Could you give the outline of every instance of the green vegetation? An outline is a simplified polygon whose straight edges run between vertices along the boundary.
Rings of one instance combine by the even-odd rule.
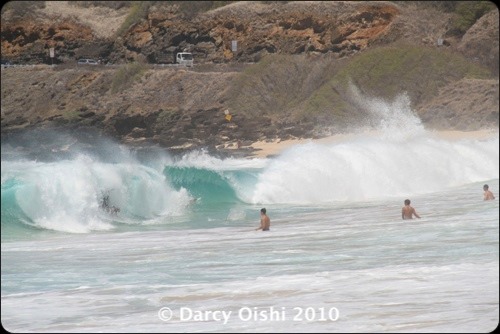
[[[498,10],[496,6],[493,2],[489,1],[458,1],[454,11],[456,15],[455,16],[452,23],[452,28],[449,32],[449,34],[462,35],[480,18],[485,14],[494,9]]]
[[[323,86],[303,105],[303,115],[333,113],[338,117],[345,115],[350,111],[349,96],[349,84],[352,83],[366,94],[390,100],[406,91],[414,104],[430,99],[438,94],[439,89],[452,81],[464,78],[477,78],[481,79],[490,78],[491,74],[488,70],[471,63],[461,56],[442,49],[426,48],[405,45],[397,47],[387,47],[370,50],[355,57]]]
[[[147,18],[148,13],[151,6],[171,6],[175,5],[179,6],[179,10],[187,17],[193,17],[199,13],[204,12],[224,6],[235,1],[132,1],[128,6],[130,7],[128,15],[116,33],[117,37],[123,34],[135,24],[141,20]],[[100,1],[80,1],[82,6],[104,6],[106,2],[105,0],[103,5]],[[118,8],[126,6],[126,2],[118,1]]]
[[[430,98],[436,94],[438,88],[446,84],[451,80],[458,80],[465,77],[472,78],[486,78],[490,77],[489,71],[470,62],[458,54],[450,52],[444,49],[426,48],[415,46],[404,46],[388,47],[374,49],[361,54],[354,58],[328,83],[338,90],[345,92],[349,81],[351,81],[368,93],[385,98],[391,99],[403,91],[407,91],[413,99],[418,100]]]
[[[427,8],[454,14],[450,29],[447,33],[447,36],[461,36],[484,15],[492,10],[499,10],[493,1],[487,1],[481,0],[483,1],[392,1],[401,6],[416,6],[420,8]]]
[[[71,122],[75,122],[80,119],[79,115],[80,116],[79,112],[74,110],[69,110],[71,111],[66,111],[62,113],[62,118],[67,121]]]
[[[278,118],[283,114],[290,114],[301,101],[305,100],[317,89],[329,79],[330,72],[339,64],[326,57],[311,57],[303,55],[280,55],[272,54],[266,56],[258,63],[245,69],[235,81],[229,92],[229,105],[231,109],[241,111],[249,115],[255,115],[265,113]]]
[[[386,99],[393,100],[397,95],[407,92],[412,102],[416,104],[424,100],[428,100],[437,95],[440,88],[452,81],[464,78],[473,78],[484,79],[490,77],[490,72],[486,69],[472,63],[460,55],[441,49],[425,48],[414,46],[401,46],[397,47],[387,47],[370,50],[355,57],[337,73],[304,104],[304,114],[329,113],[337,113],[337,117],[348,112],[349,86],[351,82],[366,94]]]
[[[172,5],[178,6],[179,10],[184,16],[186,18],[191,18],[195,16],[199,13],[206,12],[217,8],[225,6],[236,1],[154,1],[154,6],[174,6]]]
[[[131,86],[137,80],[141,78],[147,68],[145,64],[138,62],[133,62],[119,68],[116,72],[112,80],[111,87],[111,91],[113,94],[122,91],[127,88]]]
[[[45,1],[8,1],[3,4],[1,9],[2,15],[2,21],[3,19],[3,12],[10,10],[12,14],[11,13],[13,19],[25,18],[33,16],[36,9],[41,8],[45,8]]]
[[[168,108],[168,107],[164,110],[162,109],[157,118],[155,122],[157,125],[161,126],[165,126],[171,122],[177,120],[180,116],[180,109],[177,107],[172,107]]]
[[[77,6],[85,8],[94,7],[105,7],[115,9],[119,9],[123,7],[127,7],[133,4],[129,1],[70,1],[67,3]]]
[[[229,94],[229,104],[231,109],[241,111],[248,115],[267,115],[277,121],[282,114],[293,115],[297,121],[328,120],[342,121],[350,118],[355,111],[351,99],[349,85],[350,81],[367,95],[391,100],[406,91],[414,104],[430,99],[438,94],[440,88],[452,81],[468,78],[491,79],[491,71],[471,63],[458,54],[450,52],[443,48],[427,48],[416,46],[400,45],[369,50],[349,59],[339,60],[322,56],[317,57],[282,55],[270,55],[263,58],[261,62],[247,68],[234,82]]]
[[[189,15],[194,15],[201,12],[204,12],[218,8],[234,2],[235,1],[170,1],[169,4],[177,4],[180,8],[183,13]]]
[[[149,6],[168,6],[177,5],[183,14],[192,15],[221,7],[236,1],[149,1]],[[85,8],[94,7],[104,7],[118,9],[125,7],[133,7],[138,5],[136,4],[143,1],[70,1],[69,3],[73,5]],[[42,3],[45,1],[37,1]]]
[[[128,29],[141,20],[146,18],[148,13],[149,7],[153,4],[149,1],[134,1],[132,4],[128,15],[122,24],[117,31],[115,35],[119,36],[125,33]]]

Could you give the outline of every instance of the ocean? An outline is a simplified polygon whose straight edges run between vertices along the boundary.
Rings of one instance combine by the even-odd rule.
[[[48,136],[33,146],[2,142],[1,179],[1,325],[12,332],[491,332],[499,323],[499,151],[498,130],[486,138],[445,138],[425,128],[402,97],[402,102],[371,101],[371,110],[380,121],[372,131],[356,130],[347,138],[325,143],[301,142],[269,158],[217,157],[199,149],[176,157],[157,147],[139,151],[106,139],[87,146],[70,136]],[[422,219],[401,220],[401,210],[407,197]],[[256,231],[263,206],[271,219],[271,231]],[[487,184],[498,199],[483,202],[483,184]]]

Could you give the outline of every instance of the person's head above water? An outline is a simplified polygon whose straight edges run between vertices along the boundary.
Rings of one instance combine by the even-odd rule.
[[[405,205],[410,205],[410,203],[411,203],[409,199],[406,199],[404,202]]]
[[[263,208],[259,211],[263,214],[266,214],[266,210],[267,209]]]
[[[489,187],[486,183],[483,187],[483,190],[488,190],[489,188]]]

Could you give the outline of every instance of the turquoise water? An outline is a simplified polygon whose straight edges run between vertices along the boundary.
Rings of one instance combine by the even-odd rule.
[[[372,103],[379,110],[385,108],[394,124],[382,123],[377,136],[360,131],[350,138],[326,144],[310,142],[294,146],[270,159],[217,158],[199,150],[176,158],[162,151],[145,154],[108,142],[96,149],[73,145],[34,154],[2,145],[1,224],[2,325],[10,331],[65,332],[379,332],[489,332],[497,326],[499,315],[499,213],[498,200],[499,178],[498,131],[486,139],[444,139],[422,127],[410,112],[401,106]],[[422,219],[401,221],[401,208],[408,197]],[[253,231],[259,224],[259,209],[266,206],[271,222],[271,232]],[[106,194],[111,205],[121,209],[116,215],[103,210],[99,205]],[[483,202],[482,185],[487,182],[498,199]],[[401,119],[411,125],[401,128]]]

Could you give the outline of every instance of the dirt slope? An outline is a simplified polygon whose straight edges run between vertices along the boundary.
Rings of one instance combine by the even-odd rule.
[[[316,137],[332,131],[345,131],[347,124],[360,123],[363,118],[345,92],[341,77],[359,77],[357,84],[362,91],[388,98],[409,89],[414,109],[428,128],[473,130],[498,127],[498,11],[493,11],[481,19],[461,38],[445,38],[445,45],[438,47],[435,42],[449,30],[451,15],[432,8],[381,2],[289,2],[265,4],[259,1],[234,3],[187,19],[174,7],[159,4],[149,9],[148,19],[136,23],[121,38],[114,35],[132,7],[115,9],[100,7],[83,8],[63,2],[47,2],[45,8],[37,10],[35,19],[12,18],[2,10],[2,56],[19,63],[49,62],[48,47],[56,47],[58,66],[1,68],[1,95],[2,139],[24,129],[40,128],[77,129],[91,128],[129,143],[153,142],[169,147],[193,148],[200,147],[212,148],[273,138]],[[186,48],[195,54],[195,67],[191,69],[167,68],[153,65],[159,55],[172,53]],[[75,59],[82,55],[94,56],[106,62],[126,63],[134,60],[142,64],[136,74],[128,76],[125,65],[117,66],[76,67]],[[403,55],[414,46],[424,51],[417,57],[402,56],[389,61],[390,56],[375,51],[390,46]],[[428,71],[438,71],[444,60],[449,69],[437,80]],[[233,116],[231,123],[224,119],[224,111],[229,109]],[[231,40],[238,40],[238,52],[231,52]],[[371,73],[362,67],[371,63]]]

